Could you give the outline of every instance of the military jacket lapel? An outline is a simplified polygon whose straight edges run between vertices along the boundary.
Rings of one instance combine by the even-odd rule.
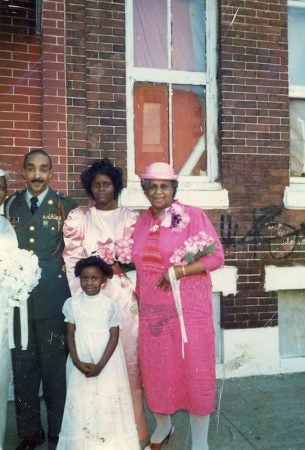
[[[32,214],[26,201],[25,196],[26,191],[24,190],[18,193],[17,192],[15,199],[14,199],[9,212],[9,218],[12,225],[18,227],[18,223],[19,224],[26,222],[30,222],[32,219]]]

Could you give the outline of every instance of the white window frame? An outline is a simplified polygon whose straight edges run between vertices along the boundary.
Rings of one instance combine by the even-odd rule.
[[[285,188],[284,197],[284,206],[288,209],[305,209],[305,177],[294,177],[290,176],[289,185]],[[294,98],[297,99],[305,99],[305,86],[289,85],[289,100]],[[287,6],[289,15],[289,7],[293,7],[305,9],[305,0],[288,0]],[[288,50],[289,53],[289,47]]]
[[[180,201],[210,209],[228,208],[228,192],[222,188],[218,180],[219,173],[218,164],[218,106],[216,73],[217,69],[217,2],[213,0],[206,0],[206,57],[207,65],[206,72],[190,72],[174,70],[153,69],[133,67],[134,56],[133,45],[133,0],[126,0],[126,98],[127,120],[127,186],[123,191],[121,197],[121,205],[138,208],[147,207],[148,203],[141,189],[139,177],[135,173],[134,123],[134,113],[133,90],[135,82],[154,82],[204,86],[206,90],[206,135],[207,157],[207,176],[179,176],[179,186],[177,196]],[[168,5],[171,0],[167,0]]]

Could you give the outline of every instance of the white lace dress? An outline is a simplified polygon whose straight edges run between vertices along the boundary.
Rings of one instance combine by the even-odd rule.
[[[128,380],[121,343],[120,341],[113,354],[98,377],[86,378],[73,364],[69,356],[67,363],[67,394],[64,415],[57,450],[139,450],[138,436],[136,429]],[[85,292],[70,298],[64,304],[63,311],[66,321],[76,325],[75,339],[78,356],[81,361],[97,363],[102,356],[109,339],[109,329],[113,326],[119,326],[119,316],[115,302],[101,292],[95,296],[87,296]]]
[[[4,436],[5,432],[7,403],[9,379],[11,370],[11,361],[8,340],[8,299],[6,290],[0,287],[0,359],[1,363],[0,376],[0,449],[4,448],[3,447]],[[7,253],[18,247],[17,239],[14,230],[8,220],[4,217],[0,215],[0,259],[2,252]]]

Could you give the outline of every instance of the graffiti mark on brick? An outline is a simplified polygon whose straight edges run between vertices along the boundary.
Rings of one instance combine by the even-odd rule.
[[[275,219],[282,211],[281,207],[275,205],[271,205],[260,209],[254,209],[253,214],[252,225],[248,232],[242,237],[238,238],[238,225],[230,215],[226,216],[222,214],[220,224],[220,232],[223,244],[226,250],[233,246],[242,245],[248,245],[248,251],[251,252],[253,260],[257,258],[257,252],[268,251],[274,261],[289,258],[296,249],[305,243],[305,223],[301,223],[298,229],[294,226],[284,223],[275,221]]]
[[[220,232],[223,245],[227,248],[228,248],[233,245],[236,245],[237,234],[238,230],[238,224],[234,222],[231,215],[223,215],[222,213],[221,217],[220,226]]]

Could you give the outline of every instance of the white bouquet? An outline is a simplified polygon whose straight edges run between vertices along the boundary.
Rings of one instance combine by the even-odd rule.
[[[0,252],[0,281],[1,287],[5,289],[7,294],[9,303],[13,306],[19,306],[19,302],[27,300],[29,294],[38,283],[41,274],[41,270],[38,265],[38,258],[34,253],[24,249],[15,248],[10,251]]]
[[[6,299],[9,310],[9,347],[14,348],[13,329],[13,307],[20,307],[21,337],[22,348],[26,348],[28,340],[27,307],[26,302],[30,293],[38,283],[41,275],[41,269],[39,268],[37,256],[33,252],[23,249],[13,248],[8,251],[7,249],[3,250],[0,249],[0,282],[1,290],[4,295],[2,297]]]

